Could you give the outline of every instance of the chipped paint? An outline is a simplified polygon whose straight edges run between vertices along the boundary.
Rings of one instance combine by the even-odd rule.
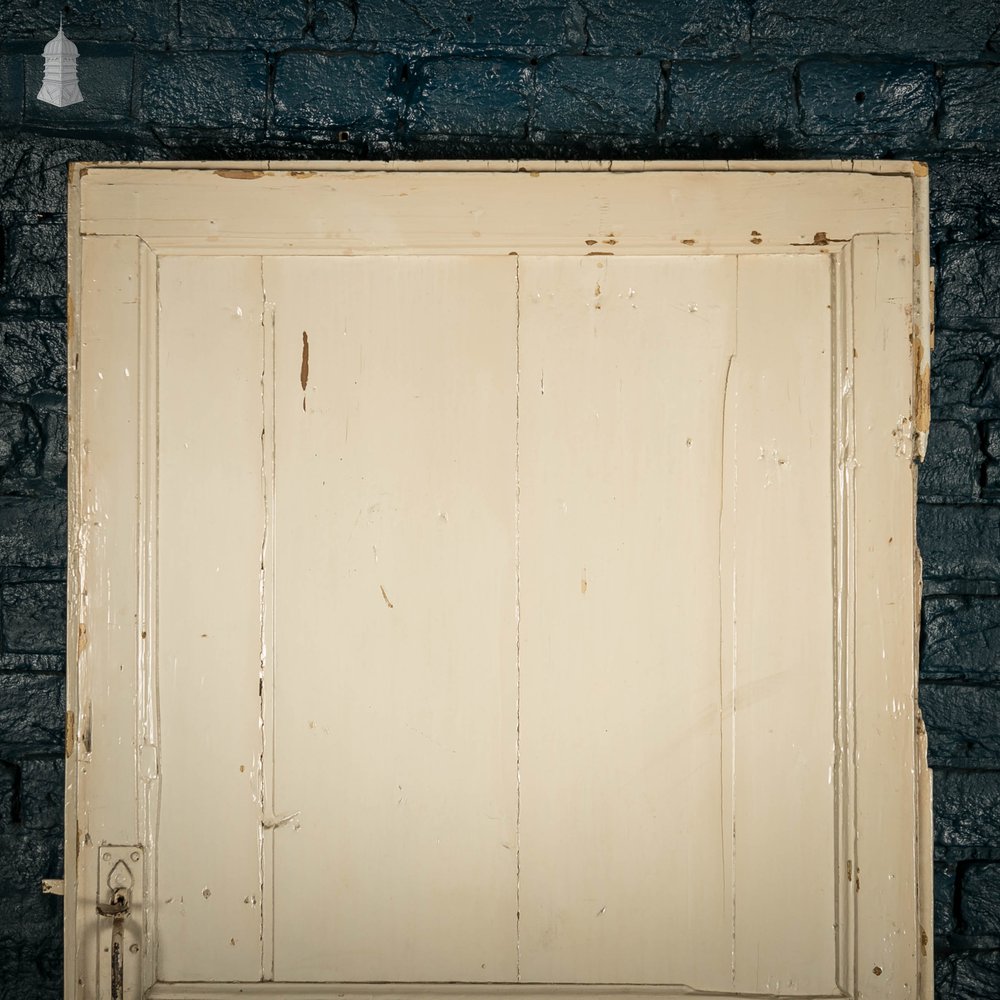
[[[214,172],[216,176],[227,179],[248,180],[253,180],[261,178],[265,176],[265,172],[260,170],[242,169],[216,169]]]

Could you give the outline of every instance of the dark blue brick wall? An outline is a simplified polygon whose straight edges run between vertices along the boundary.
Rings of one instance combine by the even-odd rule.
[[[73,160],[192,158],[590,157],[645,158],[865,156],[926,159],[931,167],[933,256],[938,272],[937,348],[933,359],[931,439],[920,485],[920,538],[925,558],[921,693],[935,770],[935,900],[938,997],[945,1000],[1000,997],[1000,0],[510,0],[502,4],[476,0],[78,0],[63,5],[67,34],[78,43],[84,104],[61,110],[37,103],[42,46],[54,32],[60,7],[34,0],[0,2],[0,1000],[42,1000],[60,995],[59,903],[37,892],[40,879],[60,872],[65,555],[65,165]]]

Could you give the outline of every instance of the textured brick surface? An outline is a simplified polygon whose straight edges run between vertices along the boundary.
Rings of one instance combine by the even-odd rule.
[[[677,62],[670,68],[667,128],[687,134],[701,135],[707,133],[746,136],[768,135],[783,130],[791,124],[794,114],[794,85],[791,71],[788,67],[759,62],[736,61],[732,62]]]
[[[265,4],[252,0],[180,0],[178,7],[180,14],[180,35],[182,44],[218,45],[231,48],[234,41],[238,46],[249,41],[292,42],[301,40],[306,34],[309,4],[304,0],[270,0]]]
[[[982,950],[978,949],[967,954],[954,954],[943,957],[937,964],[935,980],[935,1000],[988,1000],[996,995],[996,987],[1000,980],[1000,950]]]
[[[935,772],[934,789],[934,823],[936,843],[947,846],[983,849],[1000,847],[1000,770],[981,771],[955,770],[940,768]]]
[[[176,3],[157,0],[75,0],[71,6],[66,6],[65,34],[79,44],[92,39],[159,41],[176,36]],[[12,40],[23,39],[44,43],[58,31],[60,7],[32,0],[13,0],[0,5],[0,38]]]
[[[922,553],[925,577],[948,578],[980,582],[1000,582],[1000,507],[972,506],[951,506],[924,504],[919,508],[917,520],[919,545]]]
[[[56,912],[43,921],[27,922],[5,919],[0,930],[0,968],[6,973],[0,976],[0,1000],[59,1000],[63,996],[61,980],[62,944],[60,929],[61,904],[50,896],[53,901],[47,905]]]
[[[144,56],[141,68],[141,112],[151,123],[186,128],[214,128],[237,127],[255,129],[263,126],[267,72],[265,56],[257,53],[230,53],[210,54],[186,52]]]
[[[410,125],[415,132],[430,134],[450,133],[480,136],[498,135],[521,136],[527,131],[533,87],[533,70],[527,62],[457,58],[432,60],[422,63],[414,75],[414,94]]]
[[[1000,67],[992,65],[982,66],[966,66],[950,68],[945,72],[942,91],[942,110],[940,130],[942,138],[953,140],[1000,140]]]
[[[402,0],[366,0],[357,4],[357,17],[352,39],[361,43],[390,44],[426,52],[484,50],[528,50],[533,53],[562,46],[566,37],[567,21],[573,18],[572,6],[555,0],[510,0],[502,4],[449,0],[423,0],[419,3]],[[320,0],[319,7],[324,14],[335,13],[329,19],[336,26],[341,22],[336,16],[337,0]],[[317,31],[322,37],[331,30],[324,26]],[[342,5],[349,9],[352,5],[348,2]]]
[[[0,588],[0,638],[5,652],[46,652],[59,653],[65,651],[65,631],[63,625],[65,614],[65,583],[57,581],[7,583]]]
[[[942,248],[939,267],[937,309],[943,320],[994,319],[1000,318],[1000,295],[997,291],[1000,280],[1000,242],[950,244]]]
[[[998,24],[995,5],[964,0],[885,0],[875,3],[868,0],[758,0],[755,6],[754,42],[762,48],[783,47],[796,51],[827,52],[849,52],[861,54],[897,53],[904,56],[934,54],[963,56],[984,51]]]
[[[538,72],[538,104],[533,124],[539,129],[552,132],[581,131],[589,133],[619,135],[649,135],[655,130],[661,71],[659,62],[647,59],[611,59],[585,57],[581,58],[556,58],[541,65]]]
[[[737,53],[750,37],[750,3],[746,0],[675,0],[668,4],[655,0],[581,0],[575,4],[569,4],[577,43],[589,51],[633,56],[642,54],[666,57],[700,56],[706,54],[717,56]]]
[[[65,775],[64,761],[60,758],[32,759],[23,761],[20,768],[19,807],[19,820],[26,830],[47,831],[54,834],[60,834],[62,829],[64,797],[63,790]]]
[[[929,739],[929,755],[932,766],[943,765],[966,767],[1000,767],[1000,687],[983,687],[925,683],[920,690],[920,703]]]
[[[920,663],[921,675],[926,680],[969,680],[979,683],[1000,683],[1000,598],[977,596],[925,597],[923,608],[922,646]]]
[[[933,67],[928,64],[894,63],[860,64],[836,60],[819,60],[802,63],[799,72],[801,119],[804,132],[845,137],[867,133],[891,136],[928,135],[936,106],[937,90]]]
[[[933,422],[929,436],[926,457],[919,471],[921,495],[925,498],[933,497],[961,502],[976,494],[985,457],[980,446],[979,429],[975,424],[941,419]],[[977,384],[980,373],[979,367],[973,364],[972,379],[968,379],[970,372],[955,373],[955,379],[964,389],[970,380]]]
[[[45,755],[61,749],[65,742],[65,688],[63,678],[56,676],[19,673],[0,673],[0,759],[16,759],[28,755]]]
[[[274,125],[277,130],[294,133],[297,129],[323,130],[358,129],[385,132],[393,128],[398,116],[399,98],[393,93],[399,84],[401,68],[398,60],[392,57],[351,54],[289,53],[278,61],[274,89]]]
[[[964,933],[975,936],[991,935],[1000,938],[1000,863],[993,862],[974,863],[965,867],[962,874],[959,913]]]

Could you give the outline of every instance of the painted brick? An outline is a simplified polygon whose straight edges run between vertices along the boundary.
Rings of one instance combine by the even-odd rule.
[[[575,40],[590,53],[633,55],[642,54],[663,57],[694,57],[736,54],[750,41],[750,2],[746,0],[673,0],[668,4],[655,0],[580,0],[569,8],[576,11]]]
[[[11,298],[35,299],[50,296],[66,297],[66,224],[64,219],[55,220],[21,217],[5,228],[6,256],[2,289]]]
[[[430,59],[419,64],[413,76],[414,96],[409,121],[414,132],[425,134],[451,133],[461,135],[523,135],[527,130],[534,73],[529,64],[503,60],[485,60],[469,58]]]
[[[974,140],[1000,140],[1000,66],[975,66],[951,67],[945,71],[942,89],[942,111],[940,123],[940,134],[943,139],[967,141]]]
[[[942,249],[937,276],[937,288],[936,309],[941,321],[1000,318],[1000,296],[996,293],[1000,284],[1000,242],[950,244]]]
[[[994,157],[979,156],[932,159],[929,164],[931,178],[930,197],[931,217],[934,242],[965,242],[1000,239],[1000,176]]]
[[[50,835],[11,832],[0,835],[0,905],[11,922],[41,923],[58,915],[61,906],[51,897],[40,892],[42,878],[55,877],[62,873],[61,837]]]
[[[21,673],[1,673],[0,678],[0,759],[15,759],[30,755],[46,755],[61,751],[65,743],[65,685],[62,676]]]
[[[920,504],[917,518],[918,540],[922,557],[925,577],[975,581],[1000,582],[1000,508],[974,505],[961,506]]]
[[[979,849],[1000,847],[1000,771],[979,771],[938,768],[934,775],[934,827],[936,844]]]
[[[534,126],[546,132],[589,133],[604,135],[652,135],[655,129],[658,91],[661,79],[660,65],[656,60],[557,57],[541,64],[538,70],[538,103],[534,121]]]
[[[42,45],[58,32],[60,10],[65,12],[64,33],[77,44],[84,40],[162,40],[176,34],[176,4],[159,0],[76,0],[70,5],[53,5],[32,0],[14,0],[0,4],[0,37],[8,40],[29,39]]]
[[[920,688],[920,704],[928,734],[930,763],[933,767],[939,764],[966,767],[1000,767],[1000,688],[924,683]]]
[[[343,42],[355,39],[356,17],[360,12],[359,5],[348,0],[313,0],[311,7],[311,19],[307,20],[306,34],[310,37],[323,42]]]
[[[8,832],[20,818],[20,806],[18,790],[20,783],[20,768],[14,763],[0,760],[0,833]]]
[[[0,497],[0,565],[30,567],[64,567],[66,563],[66,497],[53,496],[26,499]]]
[[[933,356],[931,370],[931,400],[935,418],[932,422],[932,434],[935,422],[948,416],[963,414],[963,409],[971,407],[988,407],[1000,399],[1000,372],[996,363],[1000,356],[1000,334],[981,329],[953,330],[939,328],[936,338],[937,346]]]
[[[399,83],[401,65],[394,57],[351,54],[296,53],[285,54],[278,62],[274,90],[274,128],[280,132],[303,128],[329,130],[346,129],[385,132],[394,128],[398,103],[391,92]]]
[[[61,653],[65,651],[66,588],[64,581],[5,583],[0,591],[0,622],[3,650],[9,652]]]
[[[24,85],[23,58],[19,55],[0,53],[0,126],[10,126],[20,122],[24,106]]]
[[[61,833],[63,824],[65,767],[63,758],[31,759],[23,761],[21,765],[20,816],[24,829]]]
[[[935,411],[952,406],[973,406],[983,398],[982,386],[987,377],[988,361],[982,358],[957,358],[953,361],[941,361],[931,365],[931,404]],[[919,471],[923,479],[923,468]]]
[[[766,63],[737,61],[721,63],[707,62],[677,62],[671,66],[669,78],[669,111],[667,122],[669,130],[698,135],[709,133],[745,136],[771,134],[788,127],[794,118],[794,89],[792,75],[788,68]]]
[[[566,36],[566,4],[555,0],[509,0],[502,4],[486,4],[472,0],[422,0],[419,4],[403,0],[366,0],[357,4],[357,23],[351,38],[355,43],[388,45],[421,54],[458,50],[508,50],[522,52],[535,52],[563,48]],[[337,8],[336,0],[320,0],[318,9],[325,14]],[[317,21],[317,37],[326,37],[327,30]],[[339,28],[340,20],[332,16],[331,23]]]
[[[40,392],[49,392],[61,395],[66,392],[66,348],[64,324],[38,320],[26,320],[0,317],[0,356],[4,360],[0,367],[0,395],[24,398]]]
[[[44,408],[33,411],[42,432],[43,444],[40,465],[37,470],[37,477],[24,485],[25,492],[35,495],[58,494],[66,494],[68,462],[68,423],[65,409],[58,408],[52,409]],[[60,400],[60,406],[65,406],[64,401]]]
[[[758,49],[782,48],[803,52],[850,52],[860,54],[900,53],[907,56],[933,55],[939,53],[982,53],[998,23],[992,4],[955,0],[880,0],[876,3],[861,0],[756,0],[753,27],[754,47]]]
[[[0,402],[0,492],[9,495],[23,495],[27,491],[27,485],[38,476],[44,445],[40,424],[30,407],[24,404]]]
[[[935,940],[940,941],[956,929],[955,913],[957,866],[954,862],[935,861],[934,866],[934,885],[933,889],[934,905],[933,915]]]
[[[799,68],[801,127],[808,135],[851,136],[874,134],[890,136],[929,135],[937,104],[937,85],[931,64],[893,63],[861,64],[837,60],[815,60],[802,63]]]
[[[1000,935],[1000,863],[985,862],[965,866],[962,875],[960,895],[961,905],[959,911],[965,933],[972,935]]]
[[[142,83],[141,112],[152,123],[183,128],[257,128],[263,125],[268,66],[263,53],[244,53],[175,53],[143,56],[140,74]]]
[[[186,45],[196,42],[210,47],[217,46],[230,47],[233,41],[243,44],[248,41],[277,43],[300,41],[305,34],[307,23],[307,0],[270,0],[266,5],[250,0],[179,0],[181,42]]]
[[[163,159],[164,153],[160,147],[140,138],[109,141],[91,138],[51,136],[36,134],[13,134],[0,141],[0,209],[21,213],[63,214],[66,209],[67,165],[74,161],[87,162],[110,160]]]
[[[936,962],[935,975],[935,1000],[989,1000],[997,995],[997,985],[1000,981],[1000,951],[978,950],[970,953],[945,955]]]
[[[61,905],[57,902],[50,904],[56,911],[48,920],[35,922],[5,921],[0,931],[0,1000],[60,1000],[63,996],[61,977],[62,970]]]
[[[967,680],[992,683],[1000,682],[1000,599],[993,597],[966,596],[926,597],[923,603],[922,647],[920,665],[923,680]]]
[[[40,57],[25,56],[25,88],[28,98],[25,104],[25,121],[34,124],[47,124],[65,128],[81,122],[116,122],[130,117],[132,101],[133,55],[129,54],[104,55],[90,51],[84,45],[78,64],[78,75],[83,102],[60,109],[34,98],[42,84],[43,62]]]
[[[960,502],[974,499],[978,493],[979,474],[983,459],[976,427],[956,421],[937,420],[932,422],[928,440],[926,457],[919,469],[920,494],[925,500],[931,496],[955,500]]]

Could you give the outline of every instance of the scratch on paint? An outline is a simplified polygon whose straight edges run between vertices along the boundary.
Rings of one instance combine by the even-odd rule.
[[[300,370],[300,383],[303,393],[302,406],[303,412],[306,412],[306,392],[308,384],[309,374],[309,346],[308,333],[304,330],[302,336],[302,354]]]
[[[391,609],[395,606],[393,604],[390,600],[384,587],[385,586],[380,585],[381,594],[388,608]]]

